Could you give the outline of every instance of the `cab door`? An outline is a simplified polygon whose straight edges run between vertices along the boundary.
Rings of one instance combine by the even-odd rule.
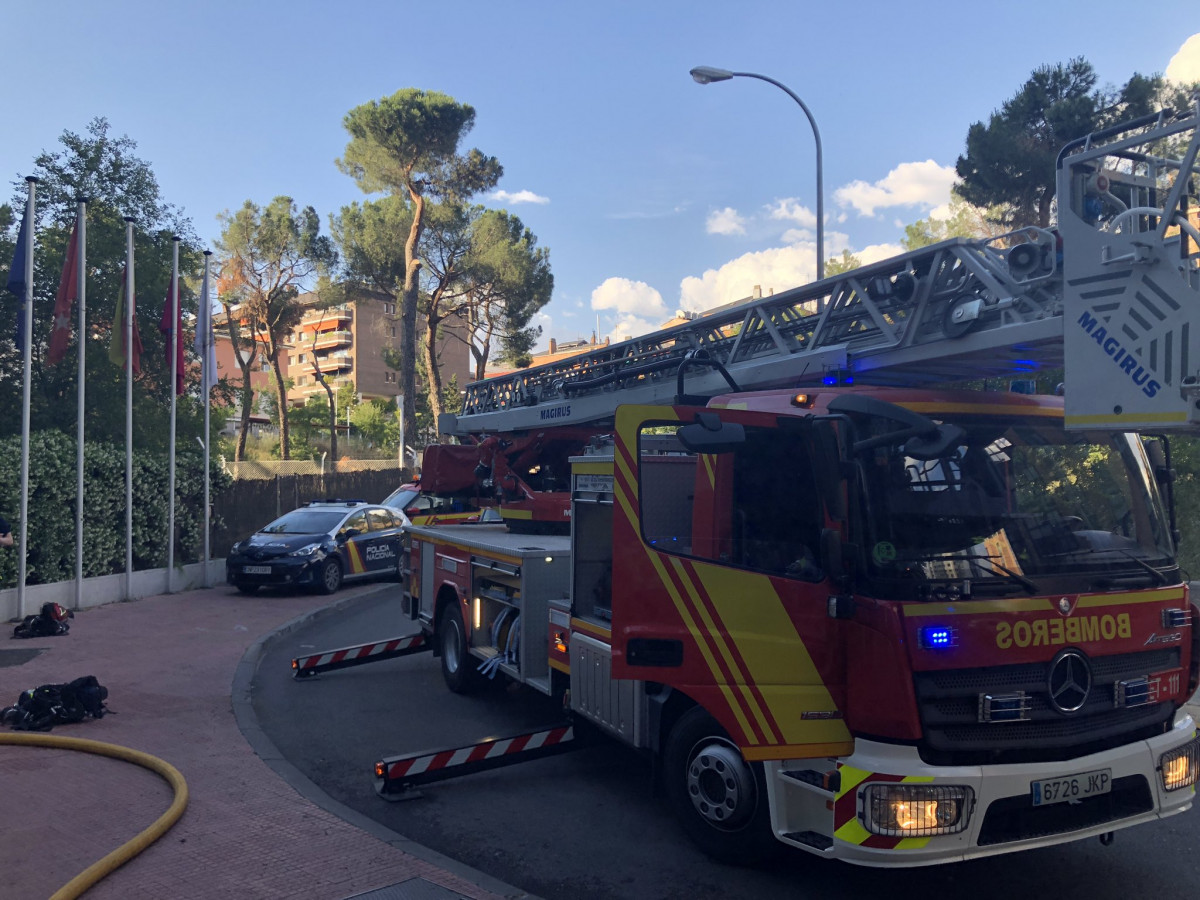
[[[803,418],[731,409],[624,407],[618,411],[614,498],[613,677],[663,684],[680,691],[711,713],[751,759],[847,754],[853,745],[841,715],[844,691],[838,622],[826,613],[831,588],[819,560],[823,530],[831,523],[823,498],[840,473],[822,457],[816,424]]]

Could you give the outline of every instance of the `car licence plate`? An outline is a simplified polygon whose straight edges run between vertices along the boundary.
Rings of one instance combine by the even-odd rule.
[[[247,565],[242,568],[243,574],[252,575],[269,575],[273,572],[270,566],[260,565]]]
[[[1112,784],[1111,769],[1105,769],[1031,782],[1031,797],[1033,806],[1040,806],[1080,800],[1090,797],[1111,793]]]

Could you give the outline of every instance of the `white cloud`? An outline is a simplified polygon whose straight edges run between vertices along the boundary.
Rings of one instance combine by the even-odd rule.
[[[729,206],[723,209],[711,212],[706,221],[706,233],[724,235],[745,234],[745,219],[734,209]]]
[[[1179,50],[1171,59],[1166,67],[1165,74],[1169,80],[1182,84],[1191,84],[1195,82],[1200,82],[1200,32],[1188,38],[1182,45]]]
[[[785,198],[777,201],[772,205],[768,207],[770,219],[783,220],[795,222],[806,229],[815,229],[817,221],[815,213],[793,198]]]
[[[899,255],[907,251],[901,246],[896,244],[873,244],[856,251],[852,249],[851,254],[858,258],[864,266]]]
[[[772,291],[778,292],[810,282],[815,276],[816,250],[810,245],[795,245],[745,254],[715,269],[708,269],[700,277],[689,276],[680,283],[680,307],[690,311],[703,311],[750,296],[758,285],[765,296]]]
[[[901,206],[915,206],[928,209],[947,203],[956,175],[954,167],[939,165],[931,159],[923,162],[903,163],[891,170],[885,178],[872,184],[859,180],[837,189],[835,199],[838,204],[855,208],[861,215],[871,217],[877,209]]]
[[[663,320],[652,320],[630,315],[626,315],[621,317],[614,323],[610,333],[611,339],[614,343],[656,331],[661,329]]]
[[[510,192],[503,190],[498,190],[489,195],[490,198],[499,202],[515,205],[526,203],[537,204],[548,204],[550,201],[548,197],[545,197],[528,190],[523,190],[515,192]]]
[[[667,317],[668,311],[660,293],[645,283],[624,278],[610,277],[592,292],[591,299],[592,310],[614,310],[621,315],[633,315],[658,319]]]

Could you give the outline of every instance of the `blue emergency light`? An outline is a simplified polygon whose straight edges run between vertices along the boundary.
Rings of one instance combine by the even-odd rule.
[[[939,650],[954,647],[957,643],[957,631],[953,627],[938,625],[922,626],[918,631],[918,641],[920,646],[925,649]]]

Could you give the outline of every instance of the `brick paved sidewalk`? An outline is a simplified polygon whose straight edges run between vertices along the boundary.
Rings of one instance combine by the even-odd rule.
[[[418,856],[370,834],[305,799],[256,756],[236,725],[230,689],[242,657],[263,636],[330,603],[330,598],[265,594],[246,598],[224,586],[109,605],[77,612],[67,636],[26,640],[0,639],[0,706],[12,704],[23,689],[93,674],[108,688],[111,716],[55,728],[52,734],[114,743],[161,757],[181,771],[188,783],[191,801],[182,818],[156,843],[87,892],[86,900],[183,900],[187,898],[275,898],[339,900],[370,892],[393,898],[490,900],[523,895],[453,862],[440,865],[428,851]],[[158,775],[135,765],[86,753],[0,745],[0,894],[11,900],[40,900],[152,823],[171,803],[171,789]],[[341,591],[338,603],[381,586],[371,585]]]

